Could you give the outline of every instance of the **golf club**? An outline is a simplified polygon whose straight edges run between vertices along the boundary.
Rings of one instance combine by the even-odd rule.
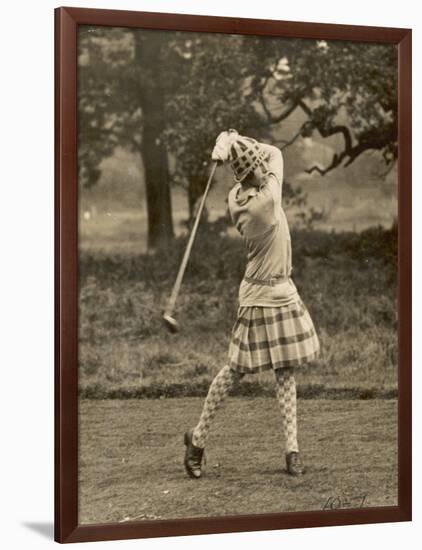
[[[176,302],[191,251],[207,196],[209,192],[214,175],[217,166],[217,162],[213,162],[211,170],[205,190],[201,200],[200,205],[191,232],[182,260],[174,285],[163,315],[163,321],[170,332],[175,333],[179,331],[179,326],[176,320],[173,316]]]

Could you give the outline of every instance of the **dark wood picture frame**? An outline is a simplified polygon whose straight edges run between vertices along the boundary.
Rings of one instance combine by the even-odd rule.
[[[55,9],[55,540],[62,543],[73,542],[248,531],[354,524],[406,521],[411,520],[411,198],[411,30],[406,29],[230,18],[74,8]],[[399,67],[398,100],[399,129],[398,188],[399,250],[398,282],[399,348],[398,397],[398,506],[237,516],[84,525],[78,526],[78,238],[77,135],[77,27],[83,24],[173,30],[274,36],[389,43],[398,45]]]

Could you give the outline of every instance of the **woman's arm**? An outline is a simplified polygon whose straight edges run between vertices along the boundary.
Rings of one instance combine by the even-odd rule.
[[[283,181],[283,172],[284,168],[283,157],[281,151],[275,146],[263,143],[260,143],[261,148],[269,154],[265,161],[270,172],[274,172],[277,176],[281,185]]]
[[[284,166],[283,157],[281,151],[276,146],[260,143],[261,148],[269,154],[264,160],[264,161],[268,170],[276,175],[276,178],[272,177],[268,187],[271,190],[276,210],[282,207],[283,172]]]

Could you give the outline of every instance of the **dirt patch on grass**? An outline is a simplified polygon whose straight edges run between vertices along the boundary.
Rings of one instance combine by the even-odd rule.
[[[202,405],[202,398],[179,399],[107,400],[80,400],[79,519],[81,523],[93,523],[279,512],[323,509],[327,507],[389,506],[397,504],[397,406],[395,400],[299,400],[299,442],[309,471],[303,478],[293,479],[285,473],[281,423],[276,400],[267,398],[231,398],[217,417],[207,448],[206,476],[199,481],[187,479],[183,467],[183,431],[196,423]]]

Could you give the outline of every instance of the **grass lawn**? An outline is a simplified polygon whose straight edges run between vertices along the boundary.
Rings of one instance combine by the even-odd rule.
[[[285,473],[283,442],[272,373],[261,373],[242,382],[236,395],[228,400],[225,413],[218,416],[207,449],[207,473],[201,481],[187,479],[183,466],[183,431],[196,423],[210,381],[226,361],[231,328],[236,316],[238,286],[244,272],[245,252],[240,241],[219,233],[218,226],[202,224],[185,277],[176,312],[183,331],[172,336],[163,329],[161,314],[168,299],[186,242],[182,237],[169,249],[148,254],[118,245],[102,251],[80,249],[79,294],[80,483],[79,522],[93,523],[312,510],[334,507],[383,506],[397,504],[397,343],[396,295],[397,276],[397,229],[373,228],[361,233],[334,234],[315,231],[297,231],[292,235],[294,255],[293,277],[315,323],[322,347],[321,357],[311,366],[297,372],[299,403],[299,440],[308,472],[303,478],[293,479]]]
[[[185,245],[184,239],[176,239],[173,248],[150,254],[135,254],[123,249],[116,253],[81,252],[79,280],[79,380],[81,396],[98,398],[203,396],[211,380],[226,362],[231,330],[236,317],[238,288],[244,272],[245,252],[241,240],[219,235],[216,228],[204,226],[198,236],[183,283],[175,314],[181,325],[181,333],[171,336],[163,327],[162,313],[171,291]],[[360,234],[330,234],[314,231],[295,232],[292,236],[294,247],[294,281],[314,321],[321,343],[321,356],[312,367],[298,374],[299,394],[304,397],[332,397],[335,393],[345,391],[349,397],[395,397],[397,392],[396,231],[375,228]],[[272,373],[254,376],[250,395],[268,395],[273,387]]]
[[[183,466],[183,431],[195,424],[202,405],[202,398],[160,399],[92,400],[80,399],[79,520],[82,524],[143,520],[313,510],[335,507],[384,506],[397,504],[397,408],[395,400],[327,400],[298,400],[299,442],[309,472],[302,478],[292,478],[286,474],[279,413],[275,398],[229,398],[224,410],[218,414],[208,445],[205,476],[200,480],[187,479]]]

